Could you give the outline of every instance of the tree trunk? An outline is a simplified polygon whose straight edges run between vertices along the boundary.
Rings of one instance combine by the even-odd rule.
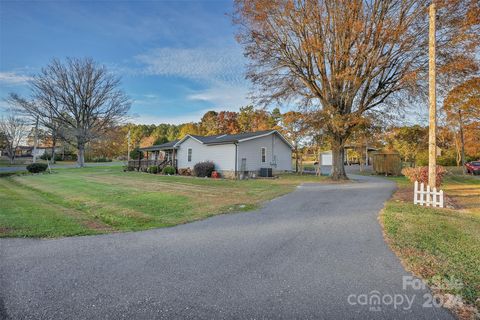
[[[461,167],[460,166],[462,162],[460,147],[460,143],[459,140],[460,140],[457,134],[456,133],[454,137],[455,143],[456,161],[457,167]]]
[[[85,144],[81,143],[78,143],[77,161],[78,167],[84,167],[85,165],[85,160],[84,162],[85,156]]]
[[[349,180],[345,172],[344,163],[344,139],[339,137],[335,137],[332,142],[332,155],[333,159],[331,177],[334,180]]]
[[[15,148],[13,152],[9,152],[10,165],[11,163],[13,166],[15,159],[15,150],[16,152]]]
[[[34,145],[32,158],[32,162],[35,163],[36,163],[37,157],[38,137],[38,131],[39,119],[37,115],[34,134]]]
[[[55,160],[55,154],[56,142],[56,138],[53,138],[52,141],[52,147],[51,158],[51,162],[53,165],[56,161]]]

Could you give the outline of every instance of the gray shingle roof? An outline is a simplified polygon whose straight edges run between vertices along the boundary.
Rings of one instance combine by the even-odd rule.
[[[173,147],[179,140],[175,140],[163,144],[157,145],[153,145],[148,147],[142,148],[140,148],[140,150],[145,151],[154,151],[159,150],[172,149]]]
[[[216,144],[231,143],[235,143],[241,140],[250,138],[263,135],[274,131],[276,130],[265,130],[263,131],[249,132],[231,135],[231,134],[214,135],[210,136],[206,136],[190,135],[205,144]]]
[[[264,131],[248,132],[237,134],[224,134],[207,136],[193,135],[187,135],[194,138],[206,145],[224,144],[233,143],[237,143],[242,140],[264,135],[276,132],[276,130],[262,130]],[[155,145],[148,147],[142,148],[139,150],[146,151],[153,151],[169,149],[173,149],[178,142],[184,139],[169,142],[164,144],[159,145]],[[282,138],[288,145],[290,143],[285,140],[282,136]]]

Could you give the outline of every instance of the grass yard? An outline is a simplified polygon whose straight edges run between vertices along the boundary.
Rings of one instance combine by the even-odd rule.
[[[153,175],[135,172],[123,172],[121,167],[112,167],[82,168],[78,169],[57,169],[54,174],[12,176],[0,178],[0,237],[52,237],[95,234],[122,231],[132,231],[171,226],[201,219],[218,214],[253,209],[265,201],[290,192],[299,184],[306,181],[321,181],[325,177],[285,175],[278,179],[265,179],[237,181],[231,180],[216,180],[186,177]]]
[[[397,181],[399,188],[395,195],[386,205],[381,217],[386,237],[394,251],[398,254],[405,266],[415,274],[421,277],[434,286],[440,281],[459,279],[463,284],[463,288],[453,288],[439,291],[439,293],[461,295],[464,300],[473,306],[480,307],[480,179],[451,174],[446,179],[442,187],[454,208],[446,209],[433,209],[413,205],[413,186],[404,178],[391,178]],[[471,318],[473,310],[468,307],[455,310],[461,318]]]

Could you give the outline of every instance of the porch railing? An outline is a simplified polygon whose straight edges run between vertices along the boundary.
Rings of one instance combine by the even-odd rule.
[[[170,165],[174,166],[176,169],[176,160],[174,161],[170,160],[172,159],[158,160],[152,160],[143,159],[139,160],[129,160],[128,163],[128,167],[138,171],[146,171],[148,167],[153,166],[158,166],[160,170],[164,168],[165,166]]]

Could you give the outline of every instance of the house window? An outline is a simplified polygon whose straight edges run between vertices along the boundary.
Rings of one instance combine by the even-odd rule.
[[[266,148],[262,147],[261,150],[261,162],[264,163],[266,162]]]
[[[188,162],[191,162],[192,160],[192,149],[190,148],[188,148]]]

